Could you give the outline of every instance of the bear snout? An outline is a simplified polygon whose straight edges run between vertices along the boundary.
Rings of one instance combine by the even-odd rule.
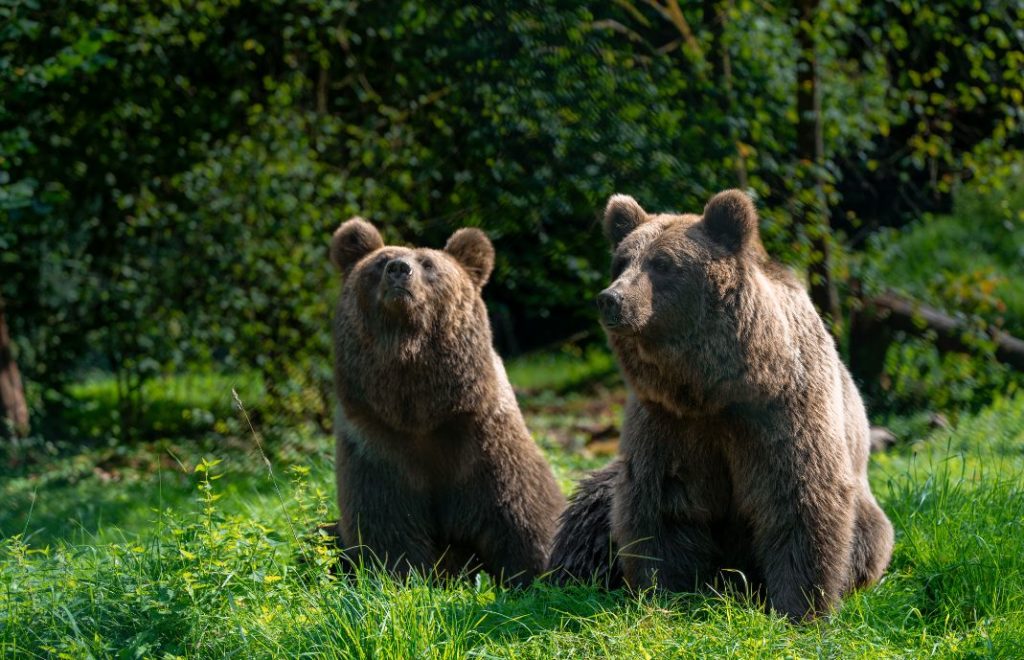
[[[621,293],[613,289],[604,289],[597,297],[597,304],[601,318],[602,323],[610,327],[616,326],[622,324],[622,306],[623,298]]]
[[[405,258],[395,258],[388,262],[385,267],[385,274],[388,284],[395,285],[405,285],[411,277],[412,267]]]

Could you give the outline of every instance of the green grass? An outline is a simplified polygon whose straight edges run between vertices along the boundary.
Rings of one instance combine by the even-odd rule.
[[[140,397],[142,408],[139,412],[141,421],[133,428],[133,437],[147,439],[160,437],[192,435],[213,430],[223,433],[232,430],[234,405],[232,393],[233,389],[251,405],[260,403],[266,392],[258,372],[236,375],[213,373],[194,373],[161,376],[147,380],[141,387]],[[84,379],[69,388],[69,404],[64,420],[67,432],[79,439],[95,440],[118,435],[121,421],[118,406],[118,391],[116,381],[105,374],[99,374]]]
[[[1005,324],[1010,331],[1024,334],[1024,251],[1024,221],[1012,232],[1001,226],[989,229],[977,226],[972,219],[953,215],[927,218],[898,233],[884,233],[876,241],[878,247],[874,257],[879,279],[889,287],[905,292],[931,304],[953,311],[960,309],[978,312],[991,322]]]
[[[443,587],[414,578],[404,585],[366,569],[351,582],[330,575],[328,546],[303,539],[316,522],[334,516],[330,439],[307,431],[263,438],[274,472],[270,474],[252,437],[216,433],[201,440],[159,440],[127,448],[96,447],[20,465],[0,486],[0,656],[133,657],[283,656],[402,657],[664,657],[668,656],[1019,657],[1024,654],[1024,396],[1001,398],[977,414],[964,415],[953,430],[937,432],[873,459],[870,479],[898,532],[893,564],[882,584],[848,598],[840,612],[817,624],[795,628],[740,596],[635,596],[583,587],[558,589],[542,584],[520,591],[497,588],[487,578]],[[623,392],[612,379],[583,392],[560,358],[534,358],[510,366],[531,426],[565,486],[606,457],[589,454],[580,420],[602,424],[619,416]],[[541,389],[568,382],[567,394],[555,396]]]
[[[525,356],[510,362],[507,366],[508,376],[518,391],[525,393],[548,393],[561,394],[586,386],[591,386],[596,381],[606,381],[617,382],[617,367],[610,352],[602,347],[594,346],[583,348],[573,345],[567,345],[557,351],[545,352]]]

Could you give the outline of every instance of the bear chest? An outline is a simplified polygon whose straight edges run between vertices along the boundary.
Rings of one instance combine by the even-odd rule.
[[[439,484],[447,485],[461,481],[476,468],[478,449],[474,431],[475,423],[470,415],[455,415],[417,431],[394,428],[380,419],[372,409],[360,405],[346,406],[343,402],[342,409],[348,431],[347,435],[358,453],[369,460],[390,466],[415,490],[431,489]]]
[[[729,516],[731,508],[732,481],[726,463],[717,452],[702,451],[694,455],[673,457],[665,465],[665,472],[662,482],[662,512],[669,518],[694,522],[705,522]]]

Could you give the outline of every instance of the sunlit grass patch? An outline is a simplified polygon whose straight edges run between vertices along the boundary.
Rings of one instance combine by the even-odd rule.
[[[569,343],[559,350],[528,355],[509,361],[506,366],[509,378],[514,387],[522,393],[533,394],[544,392],[559,394],[605,379],[617,381],[617,368],[613,357],[608,349],[602,345],[593,345],[583,348]]]
[[[329,458],[314,456],[288,464],[271,452],[272,474],[261,460],[239,460],[234,450],[204,447],[213,459],[181,446],[180,462],[151,474],[143,468],[106,482],[90,471],[69,469],[65,479],[38,482],[27,534],[9,518],[0,518],[0,657],[29,655],[108,656],[121,654],[194,656],[487,657],[872,657],[1020,657],[1024,645],[1024,396],[998,400],[979,414],[963,416],[953,430],[940,430],[872,459],[871,479],[876,493],[897,529],[893,564],[881,584],[847,598],[839,612],[815,624],[794,627],[742,595],[679,595],[610,593],[582,585],[561,590],[539,582],[525,590],[504,589],[485,577],[446,585],[417,575],[401,583],[370,567],[359,568],[351,579],[332,573],[333,548],[308,539],[316,524],[335,515]],[[584,469],[603,463],[608,457],[583,458],[549,439],[552,429],[539,435],[565,486]],[[82,499],[99,498],[113,492],[126,501],[117,516],[110,499],[77,528],[72,523]],[[552,410],[546,405],[526,408],[531,427]],[[329,438],[308,440],[329,453]],[[46,526],[47,534],[33,533],[33,520]],[[582,405],[570,397],[557,406]]]
[[[207,432],[227,433],[234,430],[232,423],[235,418],[232,389],[236,390],[249,405],[259,405],[265,395],[265,387],[258,372],[229,374],[209,372],[202,373],[168,374],[148,379],[140,385],[138,393],[133,395],[120,390],[116,379],[106,374],[99,374],[72,385],[67,389],[70,400],[65,415],[66,432],[82,439],[104,439],[118,436],[122,427],[121,417],[126,400],[134,396],[139,405],[138,418],[133,420],[131,434],[134,439],[186,436]]]

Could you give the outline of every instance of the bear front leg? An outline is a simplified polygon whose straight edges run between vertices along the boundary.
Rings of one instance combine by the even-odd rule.
[[[430,528],[426,499],[395,477],[396,470],[366,460],[350,452],[338,452],[337,480],[340,517],[338,525],[343,551],[351,561],[372,567],[378,564],[402,579],[413,569],[429,575],[439,557]]]
[[[515,469],[500,471],[487,470],[469,492],[475,492],[475,501],[470,505],[461,497],[455,502],[452,513],[453,521],[474,545],[485,570],[499,581],[515,587],[526,587],[545,570],[558,515],[565,503],[553,480],[524,478],[531,471],[529,466],[518,465]]]
[[[657,546],[660,529],[660,492],[661,478],[656,474],[643,474],[637,479],[638,464],[631,457],[621,456],[620,461],[621,467],[614,486],[611,508],[611,537],[618,549],[618,556],[626,585],[637,592],[654,586],[655,575],[663,553]]]
[[[521,588],[528,587],[544,568],[546,562],[547,548],[536,531],[527,527],[506,513],[496,511],[488,525],[488,529],[477,540],[478,553],[485,571],[497,581],[506,585]]]
[[[853,485],[843,465],[845,456],[819,451],[811,443],[787,440],[769,445],[747,446],[741,459],[734,461],[733,471],[740,510],[748,518],[753,534],[754,557],[763,574],[770,606],[794,621],[806,620],[829,610],[836,603],[849,579],[855,506]]]
[[[664,492],[664,478],[652,473],[638,479],[633,465],[627,458],[623,463],[612,501],[612,532],[626,584],[636,592],[652,587],[675,591],[696,591],[714,578],[717,565],[716,560],[720,553],[707,525],[699,522],[672,519],[663,509]]]

